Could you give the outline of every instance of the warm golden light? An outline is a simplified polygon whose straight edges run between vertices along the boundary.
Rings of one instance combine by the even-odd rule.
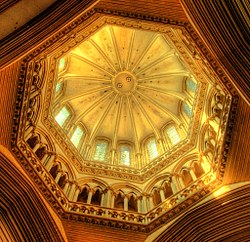
[[[213,191],[213,196],[216,198],[231,190],[229,186],[224,186],[220,188],[214,192]]]
[[[59,72],[63,71],[65,67],[65,59],[63,58],[61,58],[59,62],[59,69],[58,67],[59,71]]]

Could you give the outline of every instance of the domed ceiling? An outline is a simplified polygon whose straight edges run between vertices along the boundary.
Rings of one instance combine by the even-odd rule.
[[[57,84],[53,107],[53,114],[59,124],[63,114],[58,114],[63,106],[70,117],[63,117],[68,120],[68,127],[79,126],[84,137],[79,142],[83,143],[81,150],[85,159],[92,159],[94,154],[87,150],[94,146],[98,140],[106,140],[109,150],[118,152],[119,145],[127,145],[131,152],[129,159],[133,160],[132,164],[136,163],[137,154],[143,154],[143,142],[154,136],[158,150],[156,156],[163,152],[169,146],[165,143],[167,137],[163,137],[164,127],[169,124],[173,124],[178,132],[178,141],[184,138],[186,134],[180,112],[182,103],[187,99],[186,82],[190,76],[189,72],[185,67],[178,55],[164,35],[156,33],[116,26],[107,25],[72,50],[58,62],[58,73]],[[113,155],[105,155],[106,161]],[[119,154],[116,154],[115,160],[119,159]],[[142,155],[141,159],[149,159]]]

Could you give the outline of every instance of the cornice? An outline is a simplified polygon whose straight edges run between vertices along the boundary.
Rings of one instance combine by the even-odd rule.
[[[71,38],[69,34],[73,27],[75,28],[77,20],[54,36],[41,46],[36,49],[24,58],[20,68],[20,73],[18,81],[18,89],[13,124],[13,129],[11,143],[13,152],[23,167],[54,209],[62,218],[114,227],[145,232],[150,232],[179,215],[195,203],[199,201],[220,184],[209,178],[207,184],[201,189],[197,190],[194,194],[190,194],[188,190],[183,191],[183,196],[188,197],[178,204],[173,200],[173,207],[167,212],[160,208],[158,212],[164,211],[159,217],[156,212],[152,213],[152,221],[147,225],[134,225],[133,222],[126,220],[127,215],[124,217],[126,221],[104,218],[95,217],[96,208],[89,209],[94,214],[79,214],[75,211],[69,212],[71,208],[76,209],[68,200],[41,163],[34,155],[34,153],[27,148],[27,144],[23,140],[24,130],[26,126],[27,116],[27,107],[33,83],[33,77],[37,74],[36,70],[36,62],[43,56],[42,52],[47,49],[53,50],[52,46],[56,41],[60,40],[64,41],[62,36],[67,35],[66,39]],[[233,96],[231,109],[230,108],[231,99],[229,99],[225,109],[231,110],[228,121],[227,120],[228,113],[226,112],[223,118],[223,129],[227,134],[226,138],[221,138],[214,170],[215,169],[220,181],[223,179],[224,171],[224,166],[226,165],[228,150],[231,140],[234,123],[234,115],[237,108],[238,97],[236,92],[233,88],[229,81],[225,76],[223,71],[215,60],[212,58],[212,67],[222,79],[221,83]],[[198,49],[202,48],[202,53],[205,57],[205,60],[210,57],[208,52],[194,31],[190,26],[185,25],[186,29],[194,39]],[[37,83],[44,83],[44,75],[37,75],[41,80],[37,82],[37,77],[35,78]],[[79,20],[80,24],[90,16],[86,14]],[[197,110],[202,109],[202,101],[199,107]],[[35,87],[38,88],[36,83]]]

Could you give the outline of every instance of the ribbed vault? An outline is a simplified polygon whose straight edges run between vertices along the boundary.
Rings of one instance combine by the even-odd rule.
[[[143,142],[150,137],[154,137],[160,154],[167,145],[163,136],[163,127],[170,123],[178,128],[182,126],[184,122],[180,114],[181,106],[188,98],[186,91],[186,81],[191,78],[190,72],[185,66],[172,44],[165,35],[157,33],[118,26],[106,25],[85,41],[69,52],[58,61],[57,87],[52,108],[54,117],[60,124],[58,113],[62,108],[66,106],[70,122],[67,126],[80,125],[85,136],[84,143],[85,147],[93,147],[98,139],[108,140],[109,149],[119,153],[118,148],[121,144],[129,146],[132,163],[137,162],[136,156],[143,153]],[[92,159],[93,155],[85,148],[84,159]],[[178,140],[186,137],[186,130],[180,130]],[[111,155],[107,155],[104,159],[110,159]],[[143,154],[142,159],[150,159]],[[118,153],[114,159],[120,159]]]

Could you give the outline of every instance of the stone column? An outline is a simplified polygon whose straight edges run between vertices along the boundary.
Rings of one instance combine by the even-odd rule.
[[[34,154],[41,146],[41,143],[37,143],[33,149]]]
[[[162,138],[158,139],[158,143],[160,148],[161,153],[160,151],[159,154],[162,153],[166,152],[165,151],[165,148],[164,148],[162,139],[160,139]]]
[[[81,190],[82,189],[78,186],[76,186],[76,188],[72,201],[75,202],[76,202],[79,194]]]
[[[113,192],[112,191],[111,195],[110,208],[114,208],[115,196]]]
[[[143,193],[142,200],[142,212],[146,212],[145,213],[148,211],[147,204],[147,197],[146,196],[148,195],[144,194]]]
[[[46,167],[47,171],[50,171],[51,167],[52,168],[54,160],[55,160],[56,156],[55,154],[51,153],[50,154],[49,160],[48,158],[46,165],[45,164],[45,169]]]
[[[31,136],[32,138],[33,132],[32,132],[34,128],[33,126],[29,126],[29,127],[26,131],[25,129],[25,133],[24,138],[26,142]]]
[[[115,165],[116,161],[115,158],[116,150],[114,148],[110,151],[111,155],[111,164],[114,165]]]
[[[149,206],[150,210],[154,208],[153,198],[151,194],[149,197]]]
[[[126,194],[124,197],[124,210],[127,211],[128,211],[128,198]]]
[[[177,180],[175,176],[172,176],[171,179],[171,186],[173,193],[174,194],[175,194],[179,191],[178,187],[178,183]]]
[[[70,198],[68,199],[72,201],[75,191],[76,184],[73,182],[71,182],[71,185],[69,194],[68,198]]]
[[[84,157],[86,158],[84,159],[90,159],[90,154],[91,156],[90,152],[91,146],[92,145],[88,144],[87,143],[85,151],[84,153],[85,153]]]
[[[140,214],[142,211],[142,205],[141,207],[142,203],[142,197],[138,197],[137,200],[137,210]]]
[[[160,191],[160,195],[162,203],[164,200],[165,202],[165,195],[163,189],[161,187]]]
[[[193,170],[191,168],[189,171],[193,181],[197,180],[197,178]]]
[[[87,201],[88,204],[91,204],[91,202],[93,194],[94,191],[91,189],[89,189]]]
[[[107,189],[105,191],[105,197],[103,206],[105,206],[110,207],[111,205],[111,191],[109,187],[107,187]]]
[[[137,153],[136,156],[136,160],[135,158],[136,162],[135,167],[138,168],[142,168],[143,166],[141,156],[142,158],[142,154],[141,153]]]
[[[104,193],[102,193],[101,197],[101,201],[100,206],[104,206]]]
[[[181,190],[186,187],[184,183],[181,175],[177,176],[179,177],[178,181],[179,179],[180,190]]]
[[[55,181],[57,184],[63,172],[62,170],[59,170],[54,180],[55,180]]]
[[[68,193],[69,181],[67,180],[65,181],[66,183],[63,189],[64,194],[68,197]]]
[[[48,153],[45,153],[42,159],[41,158],[41,163],[45,165],[46,161],[48,157]]]

